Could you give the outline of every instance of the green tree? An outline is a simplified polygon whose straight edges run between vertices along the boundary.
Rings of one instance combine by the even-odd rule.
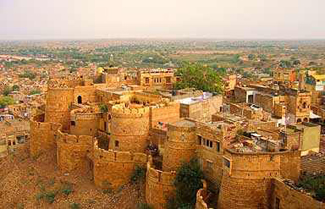
[[[248,57],[249,60],[254,60],[255,59],[255,55],[253,54],[249,54]]]
[[[196,194],[199,189],[202,188],[202,183],[201,179],[203,178],[203,172],[199,163],[197,159],[193,158],[188,162],[184,162],[181,166],[177,171],[176,176],[174,181],[175,191],[175,196],[169,200],[166,207],[170,209],[175,208],[186,208],[190,209],[195,205],[196,199]]]
[[[2,90],[2,94],[5,96],[8,96],[12,91],[12,90],[9,86],[5,86],[3,92]]]
[[[0,97],[0,108],[4,108],[9,105],[14,104],[15,102],[13,98],[8,96],[3,96],[5,97]]]
[[[222,91],[222,80],[220,74],[218,73],[210,67],[201,65],[197,63],[193,64],[188,63],[184,63],[181,68],[177,70],[176,75],[180,76],[180,81],[175,84],[175,88],[177,89],[190,88],[194,88],[208,92],[212,92],[221,93]]]
[[[12,90],[15,91],[19,91],[20,87],[17,85],[13,85]]]

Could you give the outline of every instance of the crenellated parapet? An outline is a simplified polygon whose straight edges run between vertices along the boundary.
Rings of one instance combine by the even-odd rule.
[[[127,108],[119,105],[118,107],[114,106],[111,113],[111,135],[110,148],[115,150],[137,152],[144,152],[146,147],[149,134],[149,125],[150,121],[149,112],[149,107],[133,108]]]
[[[147,164],[146,185],[146,190],[145,194],[147,203],[151,204],[152,205],[157,209],[161,209],[165,208],[165,205],[168,199],[172,196],[175,189],[173,183],[176,176],[176,172],[174,171],[169,172],[163,171],[156,169],[153,167],[151,157],[150,158]]]
[[[150,107],[130,108],[124,107],[124,104],[120,104],[112,107],[112,112],[111,110],[112,117],[123,118],[139,118],[150,115],[149,114]]]
[[[93,150],[93,142],[95,139],[95,137],[87,135],[74,135],[61,132],[63,131],[58,130],[56,138],[57,138],[57,159],[58,167],[63,171],[68,172],[74,170],[89,170],[90,168],[89,166],[90,162],[87,157],[87,156],[91,154]]]
[[[123,151],[104,150],[98,147],[98,142],[96,141],[94,142],[93,163],[93,173],[95,185],[104,188],[109,184],[112,189],[115,189],[129,182],[132,174],[136,166],[145,167],[148,160],[148,156],[144,153],[135,153]]]

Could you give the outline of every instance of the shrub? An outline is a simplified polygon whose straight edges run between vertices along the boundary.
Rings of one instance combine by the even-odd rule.
[[[62,186],[61,191],[63,194],[68,195],[73,192],[72,185],[69,183],[64,183]]]
[[[314,193],[315,200],[316,199],[320,201],[324,201],[325,199],[325,175],[320,175],[322,176],[307,176],[299,180],[298,185],[299,187],[303,187],[305,189],[309,192]]]
[[[203,187],[201,179],[203,178],[203,172],[199,163],[197,159],[193,158],[188,162],[184,162],[181,166],[177,171],[176,176],[174,181],[175,191],[175,197],[170,198],[167,202],[167,208],[171,209],[176,208],[188,209],[192,208],[195,204],[196,200],[196,194],[199,189]]]
[[[39,200],[43,199],[49,203],[53,203],[55,200],[56,193],[51,191],[49,192],[44,192],[38,193],[36,196],[36,198],[39,202]]]
[[[40,90],[36,89],[32,90],[31,90],[29,94],[32,95],[40,94],[42,92]]]
[[[103,192],[105,194],[113,193],[112,192],[113,190],[110,182],[106,180],[102,182]]]
[[[102,113],[104,113],[108,112],[108,108],[106,104],[101,104],[100,103],[99,108]]]
[[[70,205],[70,209],[79,209],[80,208],[80,204],[78,203],[71,203]]]
[[[145,167],[141,167],[137,165],[136,165],[135,169],[132,174],[131,177],[131,182],[134,183],[143,183],[145,179],[146,173],[146,169]]]
[[[151,205],[147,203],[139,203],[137,209],[153,209],[155,208]]]

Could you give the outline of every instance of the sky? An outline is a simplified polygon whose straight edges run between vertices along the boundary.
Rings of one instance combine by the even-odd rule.
[[[325,39],[325,0],[0,0],[0,39],[4,40],[29,39],[88,39],[111,38],[205,38],[228,39]]]

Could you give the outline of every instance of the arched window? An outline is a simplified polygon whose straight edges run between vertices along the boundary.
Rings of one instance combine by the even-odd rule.
[[[303,105],[302,105],[304,109],[307,108],[307,103],[305,102],[303,102]]]
[[[304,122],[308,122],[308,118],[304,118],[303,120]]]
[[[303,121],[300,119],[301,118],[297,119],[297,123],[301,123]]]
[[[78,104],[82,104],[82,97],[80,95],[77,97],[78,103]]]

